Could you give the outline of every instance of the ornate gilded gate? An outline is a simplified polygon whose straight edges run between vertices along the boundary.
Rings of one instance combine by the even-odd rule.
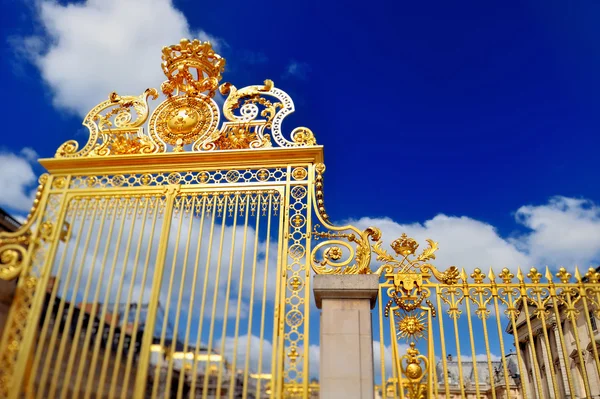
[[[281,398],[318,396],[318,383],[312,382],[311,363],[311,275],[316,274],[377,274],[381,276],[374,334],[376,396],[388,398],[462,397],[519,398],[592,397],[600,388],[600,366],[596,320],[600,313],[600,274],[592,269],[583,276],[575,272],[575,283],[564,269],[544,277],[533,268],[526,276],[504,269],[498,276],[475,269],[470,275],[452,266],[442,273],[432,265],[438,245],[429,239],[427,249],[417,254],[418,243],[405,235],[392,242],[393,256],[383,246],[378,228],[332,227],[323,204],[323,151],[308,128],[295,128],[288,137],[281,132],[282,120],[295,109],[292,100],[268,80],[264,84],[237,89],[229,83],[218,85],[226,62],[205,42],[182,40],[180,44],[163,48],[162,67],[167,79],[160,88],[166,98],[151,112],[147,101],[158,98],[156,89],[148,89],[140,96],[120,96],[114,93],[88,113],[84,121],[91,137],[80,150],[76,141],[65,142],[52,159],[39,160],[49,173],[41,177],[32,212],[18,232],[0,234],[0,279],[18,279],[17,291],[0,344],[0,397],[122,397]],[[227,97],[222,107],[224,122],[214,97],[217,89]]]
[[[83,123],[90,131],[89,141],[80,149],[74,140],[61,145],[54,158],[40,161],[50,174],[42,175],[33,210],[19,232],[0,235],[0,278],[20,280],[0,348],[0,397],[228,397],[233,398],[306,397],[317,388],[309,383],[310,234],[313,204],[322,199],[314,188],[316,177],[322,170],[322,147],[317,146],[310,130],[298,127],[287,139],[281,131],[282,120],[294,110],[292,99],[268,80],[262,85],[237,89],[229,83],[219,85],[225,62],[206,42],[182,40],[180,44],[163,48],[162,67],[167,79],[160,88],[166,97],[151,113],[147,101],[158,98],[158,91],[149,88],[140,97],[112,95],[89,112]],[[217,89],[228,95],[222,107],[224,122],[214,97]]]

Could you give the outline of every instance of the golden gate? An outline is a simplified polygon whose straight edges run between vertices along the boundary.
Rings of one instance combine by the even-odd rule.
[[[515,276],[507,269],[496,275],[475,270],[470,276],[454,267],[440,273],[432,264],[438,244],[432,241],[418,254],[416,241],[404,235],[391,243],[392,254],[382,247],[379,229],[331,226],[323,204],[323,151],[308,128],[297,128],[287,135],[281,131],[282,120],[295,109],[291,98],[271,82],[239,89],[228,83],[219,85],[225,62],[208,43],[184,40],[162,50],[162,69],[168,79],[160,86],[164,99],[151,113],[148,101],[158,99],[158,91],[150,88],[138,97],[114,94],[91,110],[83,122],[91,134],[81,150],[74,140],[61,145],[54,158],[39,160],[49,173],[42,176],[32,211],[19,231],[0,234],[0,278],[18,280],[18,288],[0,344],[0,397],[160,397],[243,398],[318,397],[319,384],[311,378],[311,276],[315,274],[379,274],[381,279],[374,331],[377,384],[374,395],[387,398],[464,397],[590,397],[600,384],[600,365],[595,337],[600,300],[599,274],[593,270],[571,282],[569,273],[561,269],[556,282],[548,271],[545,283],[537,270]],[[214,99],[217,90],[226,97],[221,111]],[[505,356],[516,341],[515,353]],[[500,360],[492,355],[496,345]]]

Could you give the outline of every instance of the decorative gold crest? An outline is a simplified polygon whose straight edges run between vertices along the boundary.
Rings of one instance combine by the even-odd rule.
[[[149,116],[148,97],[157,98],[159,93],[154,89],[148,89],[140,96],[122,96],[112,93],[107,101],[100,103],[89,112],[83,123],[91,131],[88,141],[80,150],[77,141],[70,140],[62,144],[55,155],[59,158],[90,156],[105,156],[190,151],[232,150],[271,147],[274,143],[281,147],[315,146],[316,141],[311,130],[304,127],[295,128],[286,139],[281,130],[283,119],[295,110],[293,101],[285,92],[276,88],[272,80],[265,80],[264,85],[254,85],[238,89],[230,83],[220,84],[226,61],[216,53],[209,42],[181,39],[181,43],[162,48],[162,69],[167,79],[161,85],[161,91],[167,97],[154,111],[150,117],[147,133],[143,127]],[[221,125],[221,114],[214,97],[218,88],[227,97],[223,106],[224,121]]]

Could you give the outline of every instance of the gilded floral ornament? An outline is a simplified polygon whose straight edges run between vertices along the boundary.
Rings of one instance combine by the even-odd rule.
[[[30,247],[37,245],[41,239],[49,239],[52,229],[52,225],[47,222],[41,225],[39,237],[34,239],[32,229],[35,217],[38,215],[39,209],[40,198],[48,182],[48,175],[45,174],[39,177],[39,184],[31,210],[25,221],[17,231],[13,232],[0,232],[0,279],[7,280],[12,280],[18,277],[21,273],[24,267],[29,264],[30,254]]]
[[[371,227],[362,232],[352,227],[346,228],[350,232],[336,231],[321,231],[321,226],[317,224],[313,227],[312,237],[317,241],[324,239],[324,241],[319,243],[313,248],[311,258],[311,265],[316,274],[370,274],[371,248],[369,240],[376,241],[380,239],[381,234],[378,228]],[[352,244],[356,245],[356,249]],[[342,248],[346,248],[345,252]]]
[[[162,69],[167,79],[161,85],[161,92],[166,98],[150,113],[148,99],[158,99],[157,89],[148,89],[140,96],[122,96],[112,92],[107,100],[90,110],[83,123],[90,131],[88,142],[80,149],[76,140],[69,140],[58,148],[56,158],[127,155],[171,152],[252,149],[270,147],[275,144],[281,147],[299,147],[317,145],[314,136],[310,129],[303,127],[293,129],[288,139],[282,134],[281,125],[285,117],[294,111],[293,101],[285,92],[276,88],[271,80],[266,80],[264,85],[255,85],[238,89],[230,83],[220,84],[225,67],[225,60],[216,53],[209,42],[182,39],[180,43],[162,48]],[[225,120],[221,122],[221,113],[217,104],[213,99],[217,90],[227,96],[222,111]],[[143,129],[147,121],[147,130]]]

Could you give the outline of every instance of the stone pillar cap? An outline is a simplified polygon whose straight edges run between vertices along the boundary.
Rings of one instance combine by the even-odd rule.
[[[317,308],[321,309],[323,299],[370,299],[371,309],[373,309],[376,303],[379,287],[379,276],[375,274],[362,274],[360,275],[314,275],[313,290]]]

